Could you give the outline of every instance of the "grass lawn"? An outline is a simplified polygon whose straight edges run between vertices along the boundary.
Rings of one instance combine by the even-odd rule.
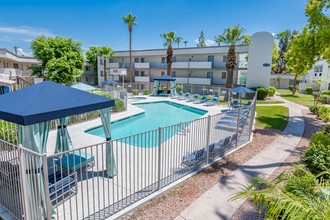
[[[277,89],[276,91],[280,93],[281,97],[287,100],[301,105],[308,106],[312,105],[314,104],[313,97],[312,95],[304,94],[297,93],[293,96],[291,91],[286,89]]]
[[[281,104],[285,102],[279,101],[263,101],[259,100],[258,99],[257,104]]]
[[[289,109],[287,107],[281,106],[258,106],[256,107],[257,115],[257,119],[256,117],[257,123],[257,127],[267,127],[275,129],[282,131],[285,129],[288,122]]]

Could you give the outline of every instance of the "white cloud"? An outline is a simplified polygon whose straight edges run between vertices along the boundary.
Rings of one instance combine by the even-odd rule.
[[[56,36],[49,31],[49,30],[42,28],[33,27],[27,26],[14,27],[10,27],[0,26],[0,33],[6,34],[9,35],[19,35],[24,36],[35,37],[41,35],[49,36],[51,37]]]
[[[210,39],[207,39],[205,40],[206,46],[212,46],[216,45],[216,42],[215,41]],[[199,42],[199,40],[198,39],[194,39],[194,43],[195,41],[197,45]]]

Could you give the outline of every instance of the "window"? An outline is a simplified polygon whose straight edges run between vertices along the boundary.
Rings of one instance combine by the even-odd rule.
[[[87,78],[86,76],[85,81],[88,82],[88,77]]]
[[[85,71],[91,71],[91,67],[90,66],[86,66],[85,69]]]
[[[213,76],[213,72],[207,72],[207,78],[212,78]]]
[[[176,57],[172,57],[172,62],[176,62]]]
[[[161,74],[162,76],[165,75],[165,71],[161,71]]]
[[[317,75],[317,73],[315,73],[315,78]]]
[[[141,63],[144,63],[145,62],[145,58],[141,58]]]
[[[139,76],[139,71],[134,71],[134,75],[137,76]]]
[[[103,76],[104,76],[104,75],[103,71],[100,71],[100,75]]]
[[[227,56],[223,56],[223,63],[226,63],[228,59],[228,57]]]
[[[113,63],[113,58],[109,58],[109,63]]]
[[[141,71],[141,76],[145,76],[145,71]]]
[[[166,63],[165,60],[166,62],[166,58],[165,57],[161,57],[161,63]]]
[[[172,71],[172,76],[175,77],[176,77],[176,71]]]
[[[113,69],[113,73],[118,73],[118,69]]]
[[[134,62],[137,63],[139,63],[139,58],[134,58]]]
[[[13,66],[13,68],[18,69],[19,67],[17,63],[14,63]]]
[[[319,77],[323,76],[322,75],[322,73],[319,73]]]
[[[145,89],[145,85],[143,84],[141,84],[141,90],[144,90]]]
[[[103,60],[104,59],[100,58],[100,65],[101,65],[105,64],[103,62]]]
[[[226,79],[226,75],[227,73],[226,72],[222,72],[221,75],[221,79]]]
[[[323,70],[323,65],[314,65],[314,72],[322,72]]]

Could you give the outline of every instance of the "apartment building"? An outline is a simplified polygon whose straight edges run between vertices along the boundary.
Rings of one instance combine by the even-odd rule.
[[[172,69],[172,76],[176,78],[176,82],[181,84],[196,85],[215,85],[224,86],[227,79],[226,63],[227,59],[228,46],[211,46],[207,47],[173,48]],[[259,32],[251,36],[252,45],[237,45],[236,48],[237,65],[234,71],[234,84],[238,85],[257,86],[269,86],[270,80],[270,70],[273,42],[273,37],[270,33],[264,32]],[[133,75],[135,83],[140,84],[142,88],[152,82],[155,77],[166,74],[167,69],[166,56],[167,49],[132,50],[133,62]],[[129,51],[115,51],[115,55],[106,60],[106,73],[109,79],[120,80],[123,73],[129,74]],[[104,57],[98,56],[98,85],[104,80]],[[248,54],[249,60],[247,63],[244,58]],[[251,68],[251,73],[248,72]],[[129,78],[128,74],[126,77]]]
[[[312,69],[308,72],[308,74],[302,76],[302,77],[299,84],[299,89],[300,91],[304,91],[306,87],[310,86],[314,86],[313,85],[314,80],[319,80],[321,81],[321,85],[320,90],[330,90],[330,73],[329,62],[328,64],[325,60],[322,60],[318,61],[314,64]]]
[[[91,85],[98,85],[98,79],[97,72],[95,70],[94,66],[88,62],[86,62],[84,66],[83,73],[80,77],[79,80],[80,82]]]

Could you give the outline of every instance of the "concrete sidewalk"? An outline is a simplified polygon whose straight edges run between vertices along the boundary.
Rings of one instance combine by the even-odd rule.
[[[251,181],[251,177],[259,177],[266,178],[278,168],[284,160],[288,157],[291,152],[299,142],[304,131],[304,119],[301,110],[307,108],[285,100],[280,97],[276,97],[276,99],[286,102],[282,105],[289,107],[289,121],[286,128],[281,135],[261,152],[224,178],[220,179],[218,184],[212,187],[177,216],[176,220],[196,220],[203,219],[207,220],[230,219],[236,211],[246,200],[242,200],[230,201],[230,198],[244,186],[248,185]]]

